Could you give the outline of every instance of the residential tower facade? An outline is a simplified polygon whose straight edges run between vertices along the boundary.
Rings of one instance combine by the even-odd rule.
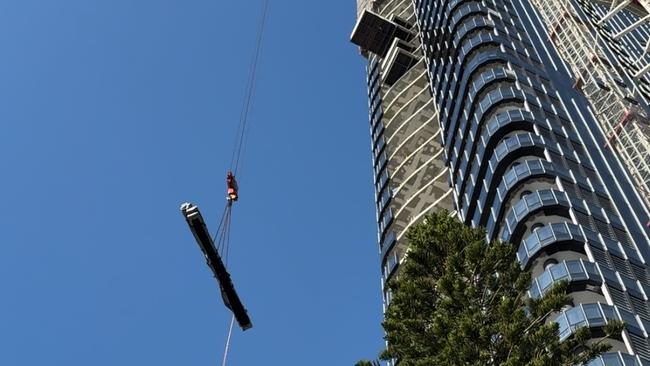
[[[650,87],[650,23],[646,2],[581,0],[358,0],[357,21],[351,38],[368,60],[367,72],[371,141],[377,210],[378,236],[383,285],[397,273],[408,247],[404,233],[428,212],[445,208],[469,225],[485,227],[488,240],[498,239],[517,245],[520,264],[531,271],[534,278],[530,296],[540,296],[558,281],[569,280],[573,303],[554,319],[560,326],[560,338],[567,339],[579,326],[591,327],[596,338],[603,325],[615,318],[628,324],[618,340],[612,340],[613,351],[594,361],[594,365],[650,365],[650,274],[649,215],[650,149],[648,127]],[[384,285],[384,305],[390,304],[391,293]]]

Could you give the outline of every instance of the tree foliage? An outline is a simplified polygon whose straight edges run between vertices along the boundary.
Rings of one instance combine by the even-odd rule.
[[[467,227],[446,212],[428,215],[422,224],[416,225],[408,231],[406,237],[410,247],[405,260],[400,267],[399,275],[388,283],[393,298],[385,314],[384,326],[388,346],[380,356],[383,360],[400,359],[400,366],[456,366],[461,365],[552,366],[581,364],[608,350],[610,346],[604,341],[588,342],[591,336],[588,328],[580,328],[567,341],[559,342],[557,323],[546,321],[549,317],[571,302],[566,283],[557,284],[541,299],[534,300],[526,297],[531,281],[530,274],[522,270],[516,259],[516,250],[512,245],[500,242],[486,243],[484,230]],[[620,335],[622,324],[614,323],[605,328],[606,335]]]
[[[365,360],[361,360],[356,363],[355,366],[380,366],[380,365],[379,361],[373,361]]]

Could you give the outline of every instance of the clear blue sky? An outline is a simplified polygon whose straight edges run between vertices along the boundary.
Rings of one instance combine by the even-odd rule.
[[[224,205],[224,177],[229,163],[261,1],[183,0],[24,0],[0,2],[0,199],[0,365],[216,365],[220,362],[230,315],[224,308],[217,287],[178,209],[183,201],[198,203],[213,228]],[[254,322],[253,330],[235,332],[229,365],[351,365],[359,358],[374,357],[381,348],[381,303],[363,61],[348,39],[355,15],[354,0],[324,2],[272,0],[249,142],[241,177],[241,199],[234,211],[230,264],[234,280]]]

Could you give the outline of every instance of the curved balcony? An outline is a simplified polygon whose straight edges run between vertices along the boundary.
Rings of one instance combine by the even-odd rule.
[[[458,58],[458,62],[448,64],[445,72],[452,73],[447,75],[456,75],[458,78],[448,77],[442,82],[441,97],[446,99],[443,110],[451,111],[458,108],[456,102],[462,100],[458,96],[460,90],[465,90],[467,82],[466,73],[468,68],[465,64],[466,59],[472,59],[476,57],[476,49],[482,49],[478,54],[497,52],[502,63],[510,63],[522,69],[533,72],[538,71],[536,67],[528,62],[523,62],[509,53],[517,52],[513,48],[512,43],[516,44],[519,42],[508,39],[504,36],[490,33],[479,33],[468,40],[460,50],[458,56],[449,56]],[[444,112],[441,119],[445,126],[452,124],[454,126],[451,130],[455,132],[456,119],[458,118],[458,113],[453,114],[449,121],[448,114]],[[500,46],[507,52],[501,52]],[[491,47],[486,49],[486,46],[494,46],[498,47]],[[453,93],[449,92],[453,87]],[[446,138],[449,139],[449,133]],[[460,84],[457,80],[461,80]],[[527,79],[522,77],[523,80]]]
[[[457,81],[462,80],[466,71],[469,70],[468,65],[473,59],[487,52],[495,51],[500,53],[501,59],[504,63],[508,60],[508,56],[506,52],[501,52],[500,46],[504,41],[503,37],[486,32],[472,35],[472,37],[465,40],[463,45],[457,49],[452,50],[454,54],[450,54],[447,59],[442,59],[436,78],[440,81],[436,86],[435,94],[438,96],[437,102],[441,105],[446,106],[449,98],[453,99],[457,97],[460,85]],[[456,60],[456,62],[447,62],[449,59]],[[510,49],[504,43],[503,48]],[[446,119],[449,115],[442,116]]]
[[[462,32],[462,30],[456,31],[459,25],[458,21],[462,21],[471,15],[483,15],[482,17],[473,19],[487,19],[487,10],[478,6],[478,2],[470,3],[466,3],[462,0],[455,0],[448,3],[447,6],[441,6],[437,7],[438,14],[434,15],[436,21],[432,28],[442,30],[436,39],[436,43],[443,44],[450,41],[452,36],[456,37],[457,34]],[[442,50],[437,58],[444,59],[450,57],[451,47]],[[432,74],[436,75],[441,71],[436,68]],[[464,5],[463,9],[458,8],[462,5]],[[442,79],[434,79],[439,82]],[[474,6],[470,9],[467,9],[471,6]]]
[[[631,312],[617,307],[600,303],[592,303],[588,304],[580,304],[568,310],[561,312],[554,320],[559,326],[559,332],[560,340],[563,341],[570,337],[578,328],[585,326],[597,330],[601,328],[613,320],[623,321],[626,325],[626,330],[638,336],[645,338],[643,325]]]
[[[468,185],[468,194],[471,198],[464,201],[462,208],[466,219],[472,218],[477,205],[469,205],[470,202],[487,202],[487,195],[494,195],[498,184],[505,173],[507,168],[517,160],[526,157],[544,159],[544,152],[548,146],[546,145],[541,137],[528,133],[521,133],[510,137],[500,142],[495,148],[489,161],[481,163],[476,178],[475,185],[473,182]],[[483,210],[489,210],[490,207],[481,205]]]
[[[470,78],[466,74],[471,70],[474,72],[478,69],[469,69],[467,66],[473,60],[481,57],[485,54],[493,55],[498,54],[497,58],[503,63],[508,61],[507,54],[500,51],[499,47],[503,41],[502,37],[496,36],[492,34],[481,33],[469,39],[459,52],[458,63],[450,63],[449,75],[448,79],[444,82],[442,87],[444,91],[441,95],[445,98],[448,97],[454,100],[457,98],[460,91],[461,83],[456,82],[456,80],[469,80]],[[441,124],[445,126],[445,146],[453,146],[458,123],[458,119],[448,118],[448,114],[446,113],[441,115]]]
[[[509,84],[501,84],[485,96],[478,104],[476,113],[473,105],[470,109],[470,119],[462,117],[462,125],[458,132],[459,135],[454,146],[449,145],[447,148],[449,159],[449,165],[453,172],[453,176],[457,177],[459,162],[469,159],[468,155],[464,154],[469,139],[469,145],[474,145],[477,134],[468,135],[470,125],[474,132],[482,129],[486,121],[490,119],[497,114],[510,111],[514,109],[519,109],[524,106],[525,101],[532,97],[515,89]]]
[[[453,176],[457,178],[462,174],[458,174],[459,166],[460,162],[466,160],[473,155],[477,141],[476,137],[481,135],[485,124],[468,123],[467,119],[463,119],[463,124],[458,133],[458,137],[454,146],[453,151],[458,153],[451,155],[450,164]],[[508,70],[509,77],[507,81],[517,81],[521,85],[527,86],[537,94],[542,94],[541,84],[534,82],[528,82],[528,77],[512,70]],[[535,100],[534,95],[525,93],[526,100]],[[470,105],[468,115],[473,115],[474,106]],[[467,152],[467,143],[471,146],[470,153]],[[526,114],[530,115],[534,121],[536,119],[529,113]],[[468,110],[465,105],[464,111]],[[462,159],[464,156],[466,159]]]
[[[554,253],[558,251],[572,251],[585,254],[585,244],[590,244],[588,238],[584,236],[580,227],[570,223],[567,222],[563,223],[555,223],[547,225],[534,231],[520,243],[517,254],[517,258],[524,269],[528,269],[530,264],[543,252],[548,253]]]
[[[629,300],[635,304],[634,308],[641,314],[649,315],[650,308],[647,303],[645,294],[641,285],[635,280],[619,272],[616,272],[600,264],[581,259],[576,260],[565,260],[549,267],[532,281],[529,295],[533,298],[538,298],[542,296],[551,289],[554,284],[566,280],[569,284],[571,292],[585,290],[590,285],[598,288],[602,285],[607,285],[610,292],[616,290],[622,292],[620,296],[631,300],[624,299],[623,302],[629,308]],[[616,305],[618,299],[614,297],[614,302]]]
[[[485,224],[491,215],[493,221],[497,222],[501,221],[505,207],[508,203],[511,195],[518,188],[533,180],[537,180],[545,178],[549,180],[554,180],[557,178],[562,178],[567,181],[572,182],[573,178],[568,171],[554,164],[544,160],[539,159],[523,161],[519,164],[510,168],[503,176],[499,185],[495,191],[490,190],[487,192],[495,192],[484,197],[483,205],[484,209],[478,222],[480,226]]]
[[[468,211],[468,200],[465,196],[465,192],[466,188],[470,190],[467,194],[473,194],[475,198],[480,193],[474,189],[479,181],[479,177],[484,178],[486,169],[480,165],[487,164],[493,161],[495,152],[499,145],[505,141],[507,135],[518,134],[534,133],[533,127],[534,123],[524,116],[521,110],[510,110],[498,116],[500,120],[507,119],[507,122],[497,123],[497,128],[490,132],[486,131],[480,139],[480,143],[477,151],[473,151],[471,155],[463,161],[464,166],[460,167],[458,175],[465,175],[459,182],[458,179],[455,183],[459,193],[459,205]],[[475,223],[479,223],[480,212],[476,212],[473,217],[468,214],[466,218],[466,222],[473,218]],[[468,165],[472,167],[472,172],[462,173]],[[483,211],[489,210],[490,206],[485,206]],[[519,159],[524,156],[514,158],[512,161]],[[534,153],[535,156],[539,156],[539,153]],[[510,118],[515,114],[515,118]],[[493,118],[494,123],[497,118]],[[547,163],[545,160],[543,164]]]
[[[593,360],[588,363],[587,366],[650,366],[650,361],[625,353],[619,352],[609,352],[597,357]]]
[[[550,290],[554,284],[564,281],[568,281],[571,291],[583,289],[587,285],[598,286],[602,285],[605,281],[598,268],[597,264],[579,259],[577,260],[563,261],[548,268],[539,276],[533,280],[529,292],[530,298],[540,298]]]
[[[464,88],[469,81],[475,74],[489,65],[494,65],[494,67],[501,67],[507,64],[503,53],[498,50],[492,50],[480,53],[469,61],[463,74],[460,78],[460,82]],[[450,116],[453,111],[452,106],[454,97],[447,100],[447,105],[445,108],[441,108],[440,115],[441,125],[445,126],[445,137],[450,128],[449,124]]]
[[[463,141],[467,131],[468,121],[474,122],[473,116],[476,108],[480,105],[479,101],[485,100],[486,96],[496,89],[500,89],[504,90],[512,87],[512,85],[517,79],[515,73],[500,65],[495,65],[491,68],[483,71],[477,75],[466,74],[463,78],[461,87],[462,93],[459,99],[459,103],[456,103],[451,119],[446,121],[446,125],[453,126],[448,130],[447,139],[449,141],[450,134],[458,134],[457,142]],[[456,155],[450,157],[450,162],[455,162]],[[449,151],[454,151],[451,145],[447,145]],[[471,78],[471,84],[466,85],[468,78]]]
[[[505,226],[500,239],[505,242],[511,242],[516,243],[520,241],[524,231],[523,225],[528,218],[540,212],[544,212],[547,215],[555,215],[562,216],[570,220],[569,211],[571,207],[571,202],[565,192],[555,190],[548,189],[536,191],[527,195],[511,208],[505,220]],[[497,225],[493,224],[487,228],[489,237],[492,241],[497,235],[495,228]]]
[[[472,148],[467,159],[463,159],[460,167],[456,175],[454,184],[457,188],[460,181],[460,188],[458,188],[459,206],[465,207],[467,204],[465,197],[468,182],[476,183],[480,168],[483,163],[490,160],[497,145],[506,135],[514,133],[518,131],[534,132],[534,125],[538,127],[542,135],[547,134],[550,127],[550,131],[562,131],[562,127],[543,119],[536,118],[535,114],[523,109],[512,109],[496,115],[489,120],[481,131],[481,136],[473,141]],[[478,222],[477,216],[481,214],[474,214],[474,222]],[[473,130],[475,137],[478,133],[476,126]],[[473,216],[469,216],[465,219],[470,220]]]

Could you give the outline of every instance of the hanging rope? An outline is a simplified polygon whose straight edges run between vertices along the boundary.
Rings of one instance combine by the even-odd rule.
[[[252,107],[252,103],[256,85],[257,71],[262,44],[266,23],[269,5],[269,0],[263,0],[263,8],[258,30],[254,52],[249,71],[245,94],[240,115],[240,119],[238,127],[235,146],[231,160],[231,171],[237,174],[241,158],[245,143],[245,138],[248,128],[248,116]]]
[[[242,153],[245,149],[246,136],[248,129],[248,115],[252,108],[252,103],[255,91],[258,65],[265,31],[269,5],[270,0],[263,0],[262,12],[259,24],[252,61],[250,66],[242,109],[241,109],[235,144],[232,155],[231,160],[230,170],[236,175],[239,170]],[[229,239],[230,235],[229,231],[231,216],[232,201],[230,199],[225,208],[217,231],[213,239],[217,244],[217,250],[221,253],[224,258],[226,266],[229,252]]]
[[[245,145],[248,128],[248,117],[252,108],[256,85],[258,64],[260,56],[270,0],[263,0],[262,12],[259,24],[253,56],[248,75],[245,93],[236,134],[235,144],[231,159],[230,170],[233,174],[228,173],[232,180],[236,176],[240,166],[241,158],[245,149]],[[229,198],[222,214],[220,222],[217,231],[213,240],[216,244],[217,250],[221,255],[224,261],[224,264],[227,268],[229,252],[230,232],[230,227],[232,215],[232,205],[236,198],[230,197],[230,182],[229,184]],[[226,366],[235,318],[234,312],[228,331],[222,363],[222,366]]]
[[[234,323],[235,319],[234,314],[231,319],[231,320],[228,332],[224,354],[222,362],[222,366],[226,366],[227,358],[229,350],[230,342]]]
[[[220,240],[217,240],[220,235],[222,231],[222,227],[224,226],[224,222],[227,216],[229,208],[227,204],[221,216],[221,219],[218,227],[213,237],[213,242],[217,243],[217,249],[219,252],[219,248]]]

